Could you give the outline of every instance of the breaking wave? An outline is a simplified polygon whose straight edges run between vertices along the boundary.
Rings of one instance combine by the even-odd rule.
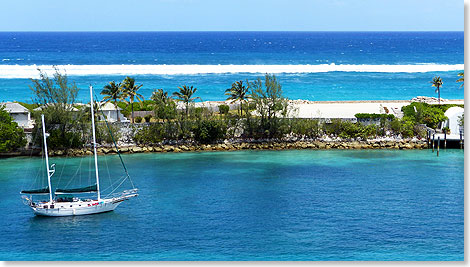
[[[335,72],[367,72],[390,73],[408,73],[431,72],[458,71],[464,69],[464,64],[455,64],[451,65],[441,64],[392,65],[372,65],[322,64],[320,65],[58,65],[57,67],[61,70],[72,76],[107,75],[181,75],[204,74],[243,73],[312,73]],[[53,67],[50,65],[0,65],[0,78],[38,78],[38,68],[49,74],[53,74]]]

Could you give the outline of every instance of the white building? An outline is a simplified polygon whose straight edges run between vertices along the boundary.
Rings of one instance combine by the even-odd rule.
[[[118,107],[115,107],[113,103],[108,102],[104,104],[100,102],[100,109],[104,114],[106,117],[107,121],[111,122],[115,122],[118,121],[118,117],[120,122],[130,122],[121,112],[122,109]],[[99,112],[99,118],[100,120],[104,120],[104,119],[101,112]]]
[[[25,107],[18,103],[12,102],[8,102],[1,104],[4,108],[18,125],[20,127],[26,129],[30,129],[34,127],[34,122],[31,118],[31,115],[28,109],[25,108]]]
[[[460,131],[464,132],[463,131],[464,129],[460,124],[460,119],[461,117],[464,113],[464,108],[458,107],[450,107],[444,114],[448,119],[443,123],[442,127],[448,127],[450,130],[450,134],[453,135],[460,135]]]

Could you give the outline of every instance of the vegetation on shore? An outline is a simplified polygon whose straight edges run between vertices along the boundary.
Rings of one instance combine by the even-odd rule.
[[[421,138],[426,136],[425,126],[435,129],[441,121],[445,120],[444,112],[454,104],[432,105],[416,102],[402,108],[405,117],[399,119],[389,114],[356,114],[357,122],[338,119],[327,120],[317,119],[293,118],[293,110],[283,93],[282,86],[275,75],[268,74],[253,81],[236,81],[225,92],[228,101],[237,104],[235,111],[225,104],[219,106],[217,110],[195,106],[195,101],[199,100],[195,86],[183,85],[172,93],[156,88],[150,98],[146,100],[138,91],[142,86],[136,84],[135,79],[127,77],[121,82],[117,83],[113,81],[106,85],[101,92],[104,101],[122,109],[123,115],[131,117],[131,124],[110,124],[116,141],[124,137],[126,143],[142,145],[154,145],[163,143],[185,141],[201,144],[219,143],[224,140],[299,140],[323,138],[327,137],[353,141],[363,141],[371,138],[400,136],[404,138],[415,137]],[[32,79],[32,89],[35,102],[27,105],[36,121],[44,113],[46,121],[46,130],[50,135],[48,143],[51,149],[83,149],[90,140],[90,116],[89,107],[75,103],[78,90],[76,85],[68,82],[67,76],[57,70],[52,78],[40,71],[40,79]],[[105,123],[97,123],[97,140],[101,145],[111,144],[113,140]],[[434,83],[438,91],[443,82],[437,76]],[[147,111],[147,115],[134,117],[134,111]],[[41,126],[37,123],[33,132],[37,135]],[[40,139],[33,137],[34,145],[40,146]],[[17,142],[13,149],[21,146],[22,142]],[[95,104],[96,116],[98,116],[98,106]],[[178,109],[178,102],[183,104]],[[38,106],[40,110],[33,111]]]
[[[24,131],[20,128],[19,128],[17,123],[13,121],[12,117],[7,113],[1,105],[0,107],[0,153],[11,152],[16,150],[26,145],[26,140]]]
[[[33,85],[29,87],[33,93],[33,102],[40,108],[32,111],[32,115],[36,122],[40,122],[41,114],[44,114],[46,126],[46,132],[49,133],[48,143],[51,148],[77,148],[83,146],[83,141],[87,132],[88,128],[84,122],[88,121],[89,113],[86,109],[78,109],[74,107],[76,103],[77,94],[79,90],[75,83],[69,83],[67,75],[63,74],[56,68],[52,78],[40,70],[40,79],[31,79]],[[40,130],[42,126],[41,123],[36,123],[33,132],[33,145],[41,146],[41,138],[37,138],[37,134],[42,135]]]

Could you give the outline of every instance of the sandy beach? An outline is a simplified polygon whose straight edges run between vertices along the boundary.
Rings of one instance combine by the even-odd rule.
[[[319,118],[330,119],[334,118],[351,119],[355,119],[355,114],[360,113],[392,114],[400,119],[403,115],[401,108],[414,102],[423,102],[431,104],[438,104],[438,99],[433,97],[417,97],[410,100],[373,100],[351,101],[319,101],[297,100],[291,100],[289,101],[292,111],[289,117],[304,118]],[[197,107],[205,107],[218,112],[218,106],[224,104],[230,106],[230,109],[237,109],[238,104],[227,101],[206,101],[194,104]],[[464,99],[441,99],[441,104],[464,104]]]

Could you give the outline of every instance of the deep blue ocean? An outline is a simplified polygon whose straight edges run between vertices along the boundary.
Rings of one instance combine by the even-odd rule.
[[[0,32],[0,101],[31,101],[29,73],[26,69],[36,66],[66,65],[70,67],[87,65],[81,74],[71,72],[70,79],[84,89],[91,84],[99,91],[110,80],[120,81],[128,74],[143,84],[142,93],[147,99],[155,88],[163,88],[171,93],[184,83],[198,88],[198,95],[204,100],[225,100],[224,90],[237,80],[254,79],[265,74],[260,66],[260,73],[216,73],[219,65],[300,65],[300,72],[286,73],[281,71],[277,74],[283,86],[285,95],[292,99],[325,100],[354,100],[409,99],[419,95],[436,96],[429,82],[436,75],[443,77],[442,98],[463,99],[464,92],[455,81],[464,63],[464,32],[458,32]],[[143,74],[131,69],[137,65],[160,65],[188,65],[180,74]],[[323,66],[353,65],[357,72],[330,71],[320,72]],[[121,65],[120,72],[96,75],[98,70],[108,70],[110,65]],[[403,65],[399,72],[386,72],[389,65]],[[320,65],[317,71],[302,71],[307,65]],[[440,71],[426,71],[422,66],[441,66]],[[88,101],[86,89],[78,93],[81,101]],[[373,66],[373,70],[363,71],[367,66]],[[16,68],[4,70],[5,66]],[[201,73],[191,74],[195,69]]]
[[[29,208],[21,203],[19,191],[30,186],[44,162],[39,158],[12,158],[0,160],[0,211],[4,218],[0,222],[0,260],[326,260],[459,260],[464,261],[464,150],[441,150],[439,158],[429,150],[314,150],[256,151],[149,154],[132,154],[123,156],[135,184],[140,190],[140,196],[124,203],[113,212],[96,215],[54,218],[35,217]],[[92,157],[79,158],[52,158],[51,162],[57,164],[57,171],[52,184],[77,174],[77,166],[81,166],[80,177],[86,180],[93,171]],[[116,155],[99,157],[101,180],[105,183],[109,177],[122,176],[122,170]]]

